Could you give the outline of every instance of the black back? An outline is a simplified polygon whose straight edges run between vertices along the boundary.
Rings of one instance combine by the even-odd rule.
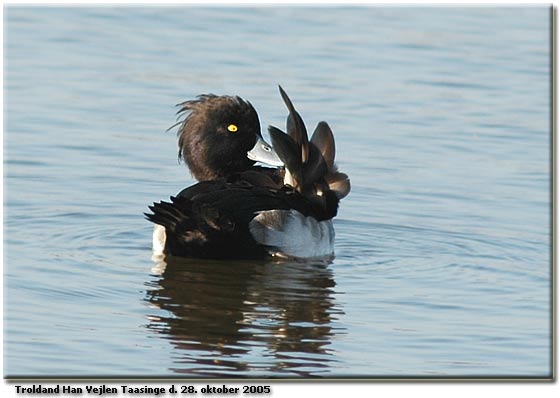
[[[153,214],[145,214],[147,219],[166,228],[166,253],[176,256],[219,259],[262,258],[266,255],[265,248],[257,244],[249,230],[249,224],[259,211],[270,210],[296,210],[306,216],[312,216],[324,219],[331,218],[331,214],[324,213],[291,187],[284,187],[280,189],[255,186],[247,182],[230,183],[222,180],[198,183],[182,191],[169,202],[162,201],[149,207]]]

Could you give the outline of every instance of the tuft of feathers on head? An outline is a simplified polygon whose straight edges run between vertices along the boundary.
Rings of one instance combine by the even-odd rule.
[[[186,163],[192,175],[199,181],[208,180],[224,177],[234,172],[246,170],[256,163],[247,157],[247,153],[254,145],[260,133],[260,124],[257,113],[251,103],[237,96],[218,96],[214,94],[199,95],[196,99],[186,101],[178,104],[178,122],[169,129],[179,126],[177,131],[178,141],[178,160]]]
[[[215,110],[221,110],[225,102],[233,106],[239,107],[248,112],[253,112],[256,116],[256,111],[250,102],[245,100],[238,96],[220,96],[211,93],[199,95],[195,99],[182,102],[176,105],[179,109],[177,112],[177,122],[167,129],[167,132],[176,127],[180,126],[177,132],[179,150],[178,151],[178,160],[188,161],[185,157],[185,147],[189,130],[189,122],[199,113],[207,112]]]

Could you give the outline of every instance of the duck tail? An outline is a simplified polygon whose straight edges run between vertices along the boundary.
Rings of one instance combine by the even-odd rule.
[[[184,222],[189,218],[186,212],[178,206],[178,199],[174,197],[170,197],[171,202],[167,202],[163,201],[156,203],[149,207],[153,214],[149,213],[143,213],[146,219],[154,223],[162,226],[169,230],[176,230],[178,224]],[[182,202],[187,203],[187,200]]]

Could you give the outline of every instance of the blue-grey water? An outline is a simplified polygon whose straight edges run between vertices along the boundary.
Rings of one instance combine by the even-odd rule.
[[[4,376],[218,376],[222,377],[379,376],[551,376],[551,56],[549,7],[410,7],[315,8],[293,7],[148,7],[42,8],[10,6],[4,13]],[[175,104],[203,93],[235,94],[251,101],[259,113],[264,132],[270,123],[283,128],[286,112],[277,90],[277,83],[285,88],[311,130],[319,120],[328,120],[336,137],[338,166],[352,178],[352,193],[342,201],[336,222],[336,257],[331,264],[185,261],[159,265],[151,259],[151,225],[141,215],[153,201],[165,199],[194,182],[183,163],[178,165],[175,133],[164,131],[175,122]]]

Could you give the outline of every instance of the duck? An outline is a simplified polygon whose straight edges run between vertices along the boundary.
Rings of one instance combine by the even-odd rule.
[[[221,135],[229,130],[229,124],[246,127],[239,119],[224,116],[217,108],[210,108],[221,115],[210,118],[193,116],[209,97],[204,95],[194,102],[183,103],[191,111],[179,132],[179,156],[185,160],[193,175],[199,182],[170,197],[170,201],[161,201],[149,206],[151,213],[145,213],[146,218],[155,224],[159,234],[154,233],[154,252],[168,256],[213,259],[307,259],[330,258],[334,256],[334,233],[333,220],[337,213],[340,200],[350,193],[350,181],[347,175],[339,171],[335,163],[335,143],[332,131],[326,121],[319,122],[309,141],[304,122],[285,91],[279,86],[281,96],[288,109],[286,133],[277,127],[269,126],[268,131],[272,141],[272,148],[265,150],[266,156],[257,155],[251,150],[245,151],[248,145],[232,147],[220,156],[213,154],[215,147],[202,145],[196,140],[189,138],[187,131],[204,131],[199,138],[206,142],[219,142],[208,139],[210,120],[220,120]],[[252,162],[264,160],[282,168],[271,172],[255,167]],[[249,104],[235,96],[235,102]],[[235,163],[236,167],[223,167]],[[241,160],[242,155],[250,161]],[[252,130],[255,136],[261,136]]]

